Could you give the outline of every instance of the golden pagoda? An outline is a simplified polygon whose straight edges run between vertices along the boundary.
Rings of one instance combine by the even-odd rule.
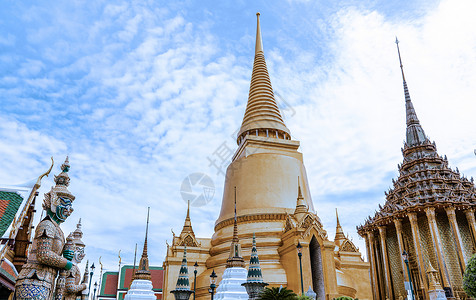
[[[469,180],[460,174],[457,168],[453,170],[448,167],[448,159],[438,154],[435,143],[429,140],[420,124],[413,105],[405,78],[397,39],[396,41],[403,81],[406,111],[406,140],[402,149],[403,163],[398,165],[399,177],[393,181],[393,187],[386,193],[386,201],[383,207],[379,205],[379,210],[362,225],[357,228],[360,235],[365,238],[367,251],[371,264],[371,274],[374,299],[397,299],[401,296],[406,297],[407,293],[404,282],[409,282],[409,272],[416,299],[427,299],[438,290],[444,290],[446,297],[467,298],[462,287],[462,277],[467,261],[476,250],[476,228],[475,217],[476,197],[473,179]],[[408,270],[402,255],[404,251],[408,254]]]
[[[340,236],[339,244],[330,241],[313,206],[302,155],[298,150],[300,142],[292,139],[291,131],[285,125],[276,101],[266,65],[261,37],[259,13],[258,12],[255,52],[248,102],[241,127],[237,136],[238,147],[227,170],[220,214],[215,223],[214,233],[211,239],[196,238],[191,227],[189,208],[182,232],[179,236],[173,236],[172,244],[167,246],[167,253],[164,262],[164,276],[163,297],[168,300],[173,298],[170,292],[174,287],[174,281],[179,271],[185,246],[190,264],[198,263],[197,274],[196,299],[208,299],[209,277],[214,269],[219,281],[229,263],[230,245],[239,238],[243,261],[249,261],[253,244],[253,232],[256,237],[256,246],[260,254],[260,264],[264,281],[273,287],[285,286],[301,294],[301,276],[297,245],[302,245],[302,272],[305,290],[311,287],[317,294],[318,299],[332,299],[342,295],[371,300],[371,293],[368,262],[364,262],[359,251],[349,239]],[[235,186],[238,200],[235,208]]]

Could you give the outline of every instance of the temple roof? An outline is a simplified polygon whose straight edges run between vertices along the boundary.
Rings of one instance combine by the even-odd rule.
[[[273,90],[269,76],[264,55],[261,36],[259,13],[257,13],[257,27],[255,51],[255,55],[251,80],[248,102],[241,127],[237,137],[239,145],[240,138],[248,133],[254,134],[258,130],[274,130],[282,134],[284,133],[290,136],[290,132],[284,122],[275,99]]]
[[[363,225],[357,227],[358,231],[362,232],[371,227],[388,223],[394,218],[402,217],[406,212],[417,211],[429,206],[436,207],[454,206],[464,208],[476,205],[476,191],[473,179],[469,180],[460,174],[458,169],[454,170],[449,168],[446,156],[442,157],[437,153],[436,144],[429,141],[420,124],[409,95],[406,83],[397,39],[397,46],[404,85],[406,110],[407,139],[402,150],[403,158],[403,163],[398,165],[399,175],[396,181],[392,179],[393,187],[386,193],[386,200],[384,207],[380,205],[374,216],[369,216]]]
[[[23,197],[16,192],[6,191],[0,191],[0,236],[3,236],[9,227],[13,220],[20,206],[23,201]]]
[[[133,280],[134,269],[134,265],[123,265],[121,269],[120,273],[116,271],[112,272],[104,272],[101,280],[100,289],[98,292],[98,297],[113,298],[115,299],[118,291],[124,295],[126,294]],[[150,266],[151,278],[152,283],[154,292],[161,292],[163,287],[163,283],[164,271],[162,267]],[[158,300],[162,298],[162,294],[156,294]]]

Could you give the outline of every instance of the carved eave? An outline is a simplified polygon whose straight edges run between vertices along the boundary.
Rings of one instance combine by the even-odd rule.
[[[195,237],[195,235],[193,234],[186,234],[182,236],[180,236],[180,240],[178,244],[181,246],[192,247],[198,247],[202,246],[200,244]]]
[[[346,239],[341,245],[339,249],[339,251],[346,252],[352,252],[359,253],[359,248],[355,246],[355,244],[350,240],[346,238]]]
[[[183,233],[178,236],[173,235],[172,246],[186,246],[187,248],[196,247],[201,247],[201,243],[199,242],[198,241],[193,233]]]
[[[291,215],[287,214],[286,213],[286,218],[284,232],[290,231],[292,229],[297,227],[297,223],[296,221]]]

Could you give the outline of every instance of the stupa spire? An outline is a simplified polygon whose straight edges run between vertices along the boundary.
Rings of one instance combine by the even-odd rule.
[[[244,259],[241,255],[241,246],[239,242],[238,233],[237,219],[236,202],[236,187],[234,187],[234,194],[235,198],[234,202],[235,206],[234,215],[234,227],[232,243],[231,244],[229,257],[227,261],[226,267],[228,268],[233,267],[244,267],[245,265]]]
[[[257,251],[255,233],[253,233],[253,237],[251,254],[250,261],[249,270],[248,268],[247,282],[259,282],[259,283],[263,282],[262,272],[260,267],[258,254]]]
[[[189,291],[190,289],[190,285],[189,280],[187,263],[186,254],[186,245],[184,248],[184,253],[181,266],[179,273],[179,277],[178,277],[176,286],[175,290],[177,291],[184,290]]]
[[[250,300],[258,299],[261,292],[268,283],[264,283],[262,273],[260,266],[259,261],[256,244],[255,233],[253,233],[253,238],[251,254],[249,267],[247,275],[247,282],[240,284],[245,287],[248,294]]]
[[[149,223],[149,219],[150,207],[148,207],[148,210],[146,228],[145,240],[144,242],[143,251],[139,264],[138,268],[133,277],[133,279],[151,280],[151,274],[149,269],[149,265],[147,249],[148,227]]]
[[[400,52],[399,47],[399,41],[397,37],[395,43],[396,42],[399,59],[402,76],[405,97],[406,115],[406,122],[407,126],[406,133],[406,144],[410,147],[419,145],[424,143],[428,141],[423,129],[420,124],[415,110],[410,97],[409,91],[404,74],[402,61]]]
[[[260,13],[257,13],[257,28],[255,50],[255,55],[252,74],[248,101],[245,113],[241,127],[237,137],[237,142],[239,145],[241,140],[246,134],[255,135],[259,135],[284,139],[290,139],[290,132],[284,122],[275,99],[265,60],[261,36],[260,19],[259,20]]]
[[[334,241],[336,243],[340,246],[341,242],[342,241],[346,239],[345,235],[342,228],[340,224],[338,213],[337,207],[336,209],[336,221],[337,219],[336,228],[336,233]]]

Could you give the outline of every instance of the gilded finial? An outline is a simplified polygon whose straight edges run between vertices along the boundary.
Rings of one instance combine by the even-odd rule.
[[[336,213],[337,226],[340,226],[339,218],[338,213],[337,207],[336,209],[335,207]]]
[[[256,38],[255,51],[255,55],[259,53],[259,52],[263,52],[263,48],[261,36],[260,21],[259,16],[260,18],[260,13],[258,12],[256,13],[257,17],[257,29]]]

